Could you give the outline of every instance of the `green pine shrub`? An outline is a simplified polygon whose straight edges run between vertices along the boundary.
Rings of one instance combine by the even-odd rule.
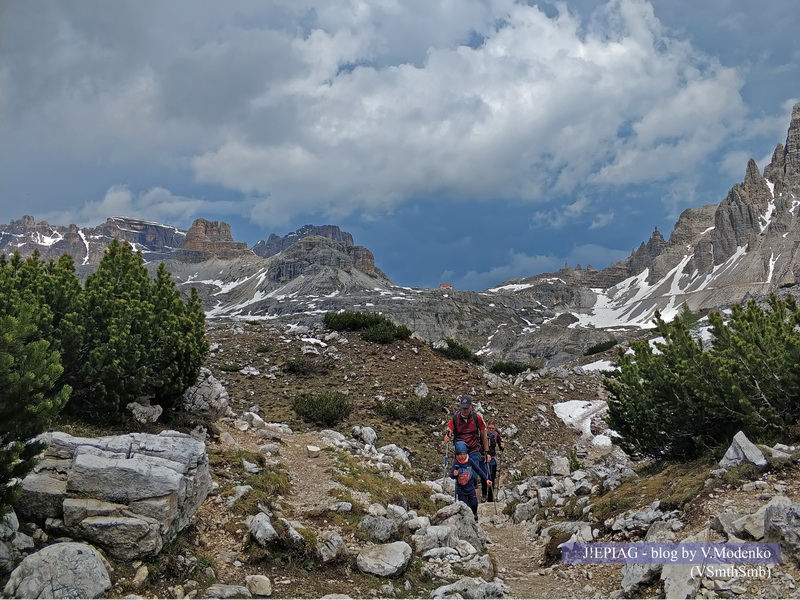
[[[793,442],[799,432],[794,426],[800,419],[800,371],[797,367],[797,358],[800,354],[800,311],[793,297],[780,298],[772,294],[765,310],[755,302],[734,306],[727,321],[717,311],[708,314],[712,343],[707,349],[692,329],[692,323],[682,315],[668,324],[656,315],[656,330],[664,339],[655,349],[646,341],[632,342],[630,355],[619,350],[618,359],[620,370],[616,377],[604,379],[604,385],[610,393],[608,425],[622,436],[618,443],[627,451],[656,459],[688,460],[710,454],[722,454],[738,431],[743,431],[755,443]]]
[[[399,339],[407,339],[411,336],[411,332],[409,328],[405,326],[399,326],[389,321],[385,321],[368,327],[361,331],[361,337],[366,341],[376,343],[387,344]]]
[[[369,342],[385,344],[398,340],[411,338],[412,332],[407,326],[394,324],[388,317],[377,313],[367,312],[343,311],[339,312],[331,311],[325,314],[323,320],[325,326],[338,331],[360,331],[362,339]]]
[[[523,365],[523,364],[511,361],[498,361],[489,368],[490,373],[499,374],[517,375],[522,373],[531,368],[530,365]]]
[[[325,357],[313,357],[305,355],[298,355],[287,360],[282,367],[284,373],[305,377],[317,375],[323,375],[329,372],[333,366],[331,358]]]
[[[330,311],[324,314],[323,321],[324,325],[329,328],[338,331],[356,331],[363,330],[376,325],[387,322],[392,322],[388,318],[377,313],[367,312],[345,311]]]
[[[477,364],[482,364],[482,359],[465,346],[455,340],[447,337],[444,341],[448,344],[446,348],[437,348],[436,351],[446,357],[455,360],[465,360]]]
[[[593,345],[588,348],[583,352],[584,356],[589,356],[603,352],[608,350],[614,347],[619,342],[614,338]]]
[[[72,391],[63,378],[61,332],[71,330],[76,322],[77,291],[81,290],[70,264],[62,260],[45,262],[35,253],[24,261],[17,252],[10,258],[0,254],[0,518],[8,511],[18,495],[20,481],[36,464],[36,457],[45,445],[32,439],[49,428],[68,400]]]
[[[187,297],[181,296],[163,263],[152,280],[140,253],[135,253],[129,244],[112,240],[94,273],[89,275],[82,287],[70,255],[64,254],[57,260],[42,261],[37,251],[24,260],[18,254],[2,259],[4,305],[0,307],[0,316],[14,314],[20,303],[36,308],[31,321],[38,338],[47,342],[51,351],[57,352],[62,369],[53,387],[68,386],[73,390],[64,411],[97,424],[119,421],[128,403],[146,397],[154,404],[160,404],[168,414],[177,407],[184,391],[196,381],[209,349],[205,333],[205,315],[198,292],[193,288]]]
[[[377,413],[390,420],[406,422],[411,421],[421,423],[438,423],[447,405],[443,399],[430,395],[423,398],[415,396],[404,400],[390,399],[376,400],[375,409]]]
[[[303,420],[320,425],[331,427],[347,418],[352,410],[352,405],[346,396],[337,392],[329,392],[317,395],[302,395],[295,398],[292,405],[293,409]]]

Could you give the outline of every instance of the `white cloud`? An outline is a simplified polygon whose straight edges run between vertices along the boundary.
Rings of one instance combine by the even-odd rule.
[[[613,222],[615,216],[613,211],[607,213],[597,214],[589,227],[590,230],[599,229],[607,226]]]
[[[537,6],[510,0],[380,2],[299,0],[292,3],[240,2],[234,10],[214,4],[144,2],[127,4],[122,23],[106,8],[92,12],[71,4],[42,5],[42,19],[16,17],[15,49],[0,73],[4,89],[10,90],[8,122],[32,141],[39,126],[52,147],[98,154],[109,164],[135,163],[191,171],[199,182],[224,186],[261,201],[245,204],[239,211],[262,223],[288,222],[294,214],[319,212],[326,215],[381,214],[412,198],[444,196],[473,201],[511,199],[542,203],[578,191],[587,183],[610,186],[682,176],[737,130],[744,115],[740,76],[664,29],[646,0],[610,0],[588,21],[559,3],[559,14],[550,17]],[[127,23],[135,23],[142,36],[134,35]],[[482,44],[464,45],[471,37]]]
[[[546,211],[539,211],[533,214],[533,222],[538,225],[545,225],[554,229],[561,229],[568,225],[572,225],[578,217],[584,214],[591,204],[589,198],[581,198],[572,203]]]
[[[575,267],[580,264],[584,268],[591,265],[604,265],[624,259],[630,254],[630,250],[625,251],[612,249],[595,244],[586,244],[573,247],[567,256],[541,255],[529,255],[523,252],[509,251],[507,264],[494,267],[482,272],[470,271],[455,282],[457,288],[477,290],[485,289],[516,278],[528,277],[532,274],[556,271],[566,266]],[[453,278],[453,272],[444,272],[441,280],[446,281]]]
[[[610,3],[587,31],[579,20],[564,11],[550,19],[535,6],[509,5],[504,26],[488,33],[482,47],[450,46],[430,48],[422,64],[369,65],[336,75],[336,66],[357,60],[358,43],[347,32],[345,44],[337,41],[342,32],[320,32],[294,44],[307,66],[305,78],[293,80],[289,90],[303,109],[292,143],[253,142],[239,135],[199,155],[191,162],[199,179],[248,192],[271,195],[264,219],[298,209],[355,211],[386,208],[412,197],[442,192],[478,200],[519,197],[541,202],[549,199],[548,186],[558,193],[570,193],[585,179],[612,185],[663,178],[687,169],[717,147],[744,111],[738,93],[742,83],[734,71],[695,53],[689,45],[666,37],[649,4],[638,0],[618,0]],[[618,140],[619,129],[627,127],[630,134]],[[270,91],[273,101],[280,101],[283,95]],[[373,28],[369,34],[380,37],[384,32]]]
[[[667,188],[661,199],[661,203],[667,209],[667,213],[672,219],[677,219],[680,213],[686,208],[697,204],[697,194],[696,190],[697,182],[697,177],[690,177],[686,179],[680,179],[672,182]]]
[[[203,214],[208,217],[217,214],[227,214],[238,209],[241,203],[221,202],[210,202],[205,200],[176,196],[166,189],[158,187],[154,187],[143,193],[134,193],[129,186],[119,185],[108,189],[101,200],[87,202],[78,208],[58,210],[42,215],[41,219],[59,225],[70,223],[83,227],[92,227],[104,222],[110,216],[121,216],[138,218],[187,227],[197,214]]]

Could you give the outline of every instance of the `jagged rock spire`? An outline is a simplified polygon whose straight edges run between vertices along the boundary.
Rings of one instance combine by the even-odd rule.
[[[796,103],[793,108],[791,122],[788,131],[784,154],[785,158],[785,172],[800,173],[800,103]]]

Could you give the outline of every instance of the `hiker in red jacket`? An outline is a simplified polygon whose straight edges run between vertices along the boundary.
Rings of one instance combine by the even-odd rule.
[[[466,394],[459,397],[459,410],[454,413],[447,425],[447,430],[444,437],[445,443],[462,441],[466,444],[469,456],[477,463],[484,467],[488,456],[489,445],[486,426],[484,419],[473,411],[473,399]],[[481,477],[483,483],[485,478]]]

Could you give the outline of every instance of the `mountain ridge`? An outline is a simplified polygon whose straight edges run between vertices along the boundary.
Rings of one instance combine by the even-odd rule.
[[[352,235],[333,225],[307,225],[280,238],[274,234],[250,248],[232,239],[229,224],[197,219],[188,231],[139,219],[112,217],[96,228],[54,227],[27,216],[0,227],[0,251],[30,253],[37,247],[45,259],[65,251],[73,255],[80,272],[87,272],[102,254],[103,245],[115,238],[129,241],[152,264],[164,260],[181,288],[198,287],[210,317],[279,320],[314,325],[325,311],[348,309],[382,312],[430,342],[453,337],[488,359],[554,366],[572,361],[593,344],[642,336],[657,312],[669,320],[685,305],[693,311],[719,309],[796,285],[800,268],[800,103],[794,106],[785,144],[779,143],[762,175],[753,159],[747,162],[743,182],[734,184],[722,202],[683,210],[667,240],[657,229],[626,258],[601,270],[577,267],[510,280],[481,292],[398,287],[375,264],[375,257],[367,248],[355,245]]]

